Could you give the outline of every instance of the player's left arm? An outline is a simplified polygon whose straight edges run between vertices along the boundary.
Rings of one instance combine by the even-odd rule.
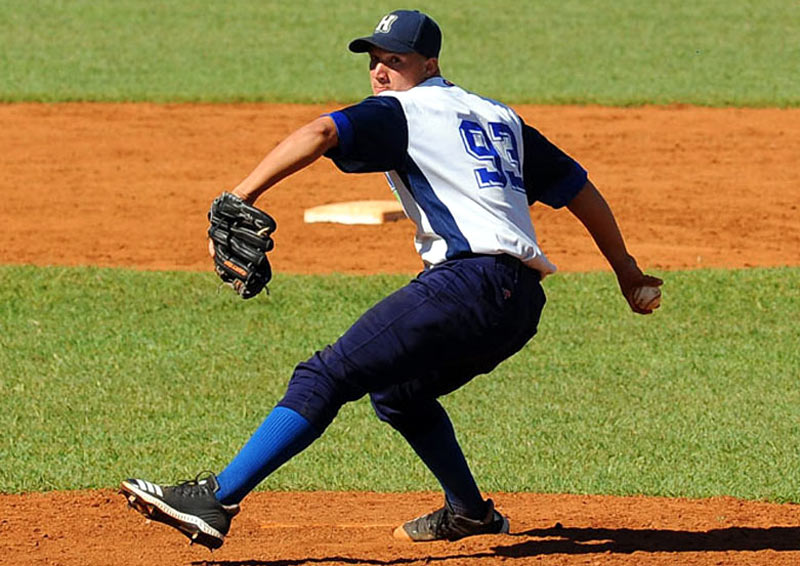
[[[661,279],[645,274],[639,268],[635,259],[628,251],[612,210],[598,189],[587,179],[585,185],[570,201],[566,206],[570,211],[587,229],[600,250],[616,274],[621,291],[633,311],[642,314],[648,314],[653,311],[639,307],[634,300],[634,291],[641,287],[659,287],[664,283]]]
[[[335,112],[321,116],[288,136],[265,157],[262,161],[232,192],[247,202],[252,203],[265,191],[282,179],[309,165],[324,155],[332,159],[340,169],[346,172],[373,172],[390,170],[400,165],[405,158],[407,143],[407,126],[400,102],[393,97],[370,97],[359,103]]]
[[[252,203],[264,192],[282,179],[308,166],[339,143],[337,129],[333,120],[329,115],[323,115],[292,133],[270,152],[266,156],[252,172],[231,191],[248,203]]]

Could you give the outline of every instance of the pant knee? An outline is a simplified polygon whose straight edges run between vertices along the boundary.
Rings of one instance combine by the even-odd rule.
[[[338,371],[326,360],[331,356],[327,347],[324,351],[315,353],[310,359],[299,364],[295,369],[287,387],[287,391],[278,405],[294,410],[305,418],[321,432],[334,420],[339,410],[345,403],[356,400],[366,394],[365,390],[348,380],[345,373]]]
[[[370,400],[373,408],[379,420],[388,424],[407,438],[412,437],[429,427],[439,419],[448,417],[440,403],[434,399],[405,399],[400,395],[385,391],[370,394]]]

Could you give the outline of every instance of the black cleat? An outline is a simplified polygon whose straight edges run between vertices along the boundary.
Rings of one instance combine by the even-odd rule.
[[[396,528],[393,534],[395,538],[417,542],[443,540],[454,541],[470,536],[488,534],[504,534],[509,532],[509,520],[495,510],[493,502],[490,498],[487,502],[488,511],[484,520],[475,520],[455,513],[447,500],[444,507],[438,510],[410,521]]]
[[[225,536],[229,531],[231,520],[240,510],[239,505],[224,505],[218,502],[214,494],[219,488],[216,478],[212,473],[203,479],[197,478],[172,486],[163,486],[141,479],[128,479],[121,482],[121,493],[125,495],[129,505],[149,519],[167,524],[178,530],[190,539],[190,544],[197,543],[213,550],[222,546]]]

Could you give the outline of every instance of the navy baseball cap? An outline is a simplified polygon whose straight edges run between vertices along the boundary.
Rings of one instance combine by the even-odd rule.
[[[373,46],[395,53],[405,53],[416,52],[428,58],[438,57],[442,39],[440,28],[432,18],[425,14],[415,10],[395,10],[382,18],[376,27],[372,35],[356,39],[350,42],[349,49],[355,53],[366,52]]]

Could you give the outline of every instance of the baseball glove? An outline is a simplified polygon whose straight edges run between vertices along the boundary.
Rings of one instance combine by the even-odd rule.
[[[254,297],[265,288],[272,276],[272,270],[266,254],[274,248],[274,242],[270,235],[276,230],[276,221],[265,212],[249,204],[231,193],[226,192],[214,200],[208,215],[210,226],[207,233],[213,245],[215,270],[223,282],[231,286],[244,299]]]

